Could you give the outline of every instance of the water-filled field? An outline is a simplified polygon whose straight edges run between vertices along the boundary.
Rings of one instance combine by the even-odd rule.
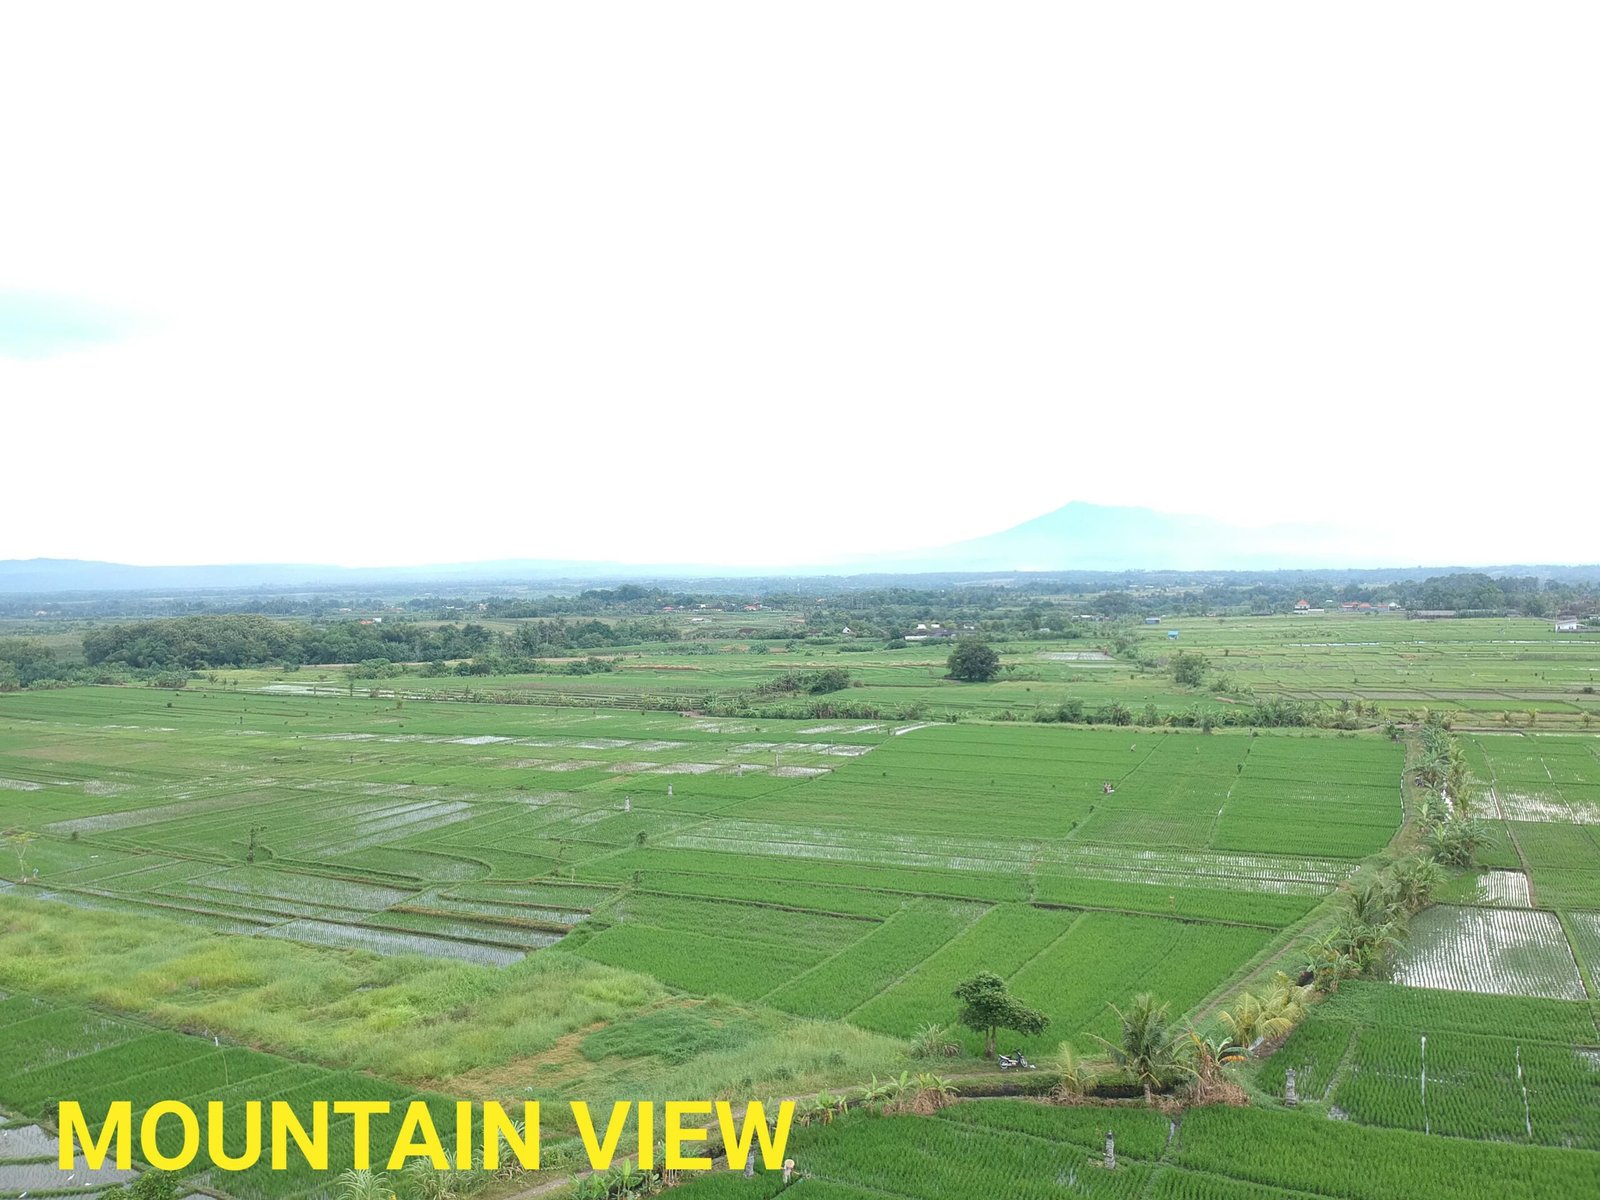
[[[1311,919],[1368,876],[1406,817],[1405,744],[1375,732],[1112,729],[1017,723],[768,719],[381,697],[96,687],[0,696],[0,798],[6,827],[39,834],[0,870],[0,981],[19,1034],[0,1055],[13,1079],[0,1103],[29,1121],[83,1069],[203,1096],[239,1086],[234,1067],[315,1091],[327,1072],[354,1071],[388,1093],[489,1098],[803,1094],[905,1069],[908,1040],[931,1026],[971,1064],[982,1040],[955,1024],[954,985],[987,969],[1050,1019],[1043,1035],[1004,1038],[1036,1059],[1117,1033],[1113,1008],[1146,991],[1209,1023],[1243,980],[1298,961]],[[1397,1196],[1428,1135],[1595,1149],[1584,1117],[1596,1041],[1588,1003],[1600,954],[1600,855],[1583,806],[1600,758],[1582,735],[1478,734],[1467,739],[1477,810],[1504,839],[1450,883],[1452,901],[1415,918],[1393,987],[1350,984],[1259,1068],[1264,1112],[1189,1114],[1178,1129],[1153,1113],[1122,1114],[1125,1166],[1103,1174],[1078,1118],[1025,1106],[959,1105],[916,1133],[989,1168],[886,1181],[863,1164],[877,1143],[858,1121],[801,1139],[818,1194],[966,1195],[1002,1176],[1021,1195],[1050,1160],[1048,1189],[1148,1196],[1273,1196],[1271,1185],[1315,1191],[1310,1175],[1276,1174],[1240,1147],[1267,1136],[1331,1164],[1371,1133],[1373,1174],[1342,1179],[1340,1195]],[[1437,1037],[1437,1109],[1411,1105],[1411,1037]],[[1485,1178],[1569,1169],[1483,1147]],[[1347,1121],[1270,1110],[1292,1063],[1307,1103]],[[239,1183],[239,1195],[310,1195],[320,1185],[307,1179]],[[1520,1139],[1501,1083],[1520,1066],[1530,1081]],[[689,1193],[759,1195],[765,1181],[698,1181]],[[1513,1025],[1510,1067],[1496,1034],[1481,1023]]]

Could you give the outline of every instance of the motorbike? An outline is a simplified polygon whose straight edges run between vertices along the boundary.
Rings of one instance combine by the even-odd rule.
[[[1008,1056],[1003,1054],[998,1057],[998,1065],[1000,1070],[1032,1070],[1036,1069],[1035,1065],[1029,1062],[1020,1051]]]

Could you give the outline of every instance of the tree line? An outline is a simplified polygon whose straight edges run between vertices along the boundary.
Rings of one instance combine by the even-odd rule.
[[[396,663],[494,659],[516,662],[649,641],[671,640],[676,631],[660,620],[606,622],[593,620],[524,621],[512,633],[499,633],[477,622],[432,625],[402,620],[369,623],[357,620],[334,621],[319,625],[246,614],[137,620],[91,629],[83,637],[83,658],[89,667],[124,667],[136,670],[183,671],[280,665],[291,666],[362,662]]]

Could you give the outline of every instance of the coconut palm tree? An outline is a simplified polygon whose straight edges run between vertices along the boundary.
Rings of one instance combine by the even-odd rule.
[[[400,1173],[401,1185],[397,1191],[412,1200],[454,1200],[455,1190],[452,1184],[452,1172],[438,1170],[432,1164],[421,1159],[416,1159],[408,1163]]]
[[[1228,1036],[1210,1039],[1191,1028],[1187,1033],[1192,1055],[1195,1075],[1214,1080],[1218,1075],[1222,1066],[1249,1060],[1249,1054],[1245,1047]]]
[[[1117,1065],[1129,1071],[1143,1088],[1147,1104],[1153,1104],[1153,1092],[1193,1073],[1188,1038],[1171,1023],[1169,1004],[1158,1002],[1151,993],[1142,993],[1135,997],[1127,1012],[1112,1006],[1120,1022],[1120,1036],[1117,1043],[1098,1037]]]
[[[1408,914],[1417,912],[1428,905],[1434,892],[1443,881],[1444,874],[1437,864],[1425,858],[1415,857],[1396,864],[1390,869],[1391,891],[1403,911]]]
[[[1361,972],[1357,962],[1348,951],[1348,939],[1343,930],[1331,929],[1320,936],[1308,949],[1307,969],[1313,974],[1315,987],[1330,992],[1336,992],[1341,981],[1358,976]]]
[[[1450,818],[1450,810],[1442,798],[1431,794],[1423,797],[1418,806],[1418,815],[1420,823],[1425,827],[1434,827]]]
[[[1428,837],[1429,852],[1436,861],[1447,866],[1469,867],[1480,850],[1495,847],[1496,841],[1482,822],[1475,820],[1449,820],[1430,830]]]
[[[1310,1007],[1315,990],[1314,984],[1301,985],[1281,970],[1274,974],[1269,982],[1267,1004],[1270,1011],[1286,1018],[1293,1024],[1298,1024]]]
[[[394,1192],[384,1174],[375,1174],[369,1170],[346,1169],[337,1176],[334,1189],[337,1200],[393,1200]]]
[[[1231,1011],[1221,1011],[1219,1018],[1228,1031],[1233,1043],[1251,1050],[1260,1042],[1288,1034],[1294,1022],[1282,1012],[1275,1009],[1270,996],[1264,998],[1248,992],[1240,994]]]
[[[1344,914],[1350,924],[1357,926],[1378,927],[1394,922],[1400,913],[1400,903],[1387,876],[1368,881],[1344,897]]]
[[[1068,1096],[1081,1096],[1093,1089],[1097,1081],[1095,1073],[1086,1066],[1071,1041],[1062,1041],[1054,1060],[1060,1075],[1059,1091]]]

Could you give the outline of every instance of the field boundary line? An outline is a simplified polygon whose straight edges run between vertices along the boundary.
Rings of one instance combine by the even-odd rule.
[[[1351,1073],[1363,1033],[1367,1027],[1358,1022],[1352,1025],[1352,1032],[1341,1057],[1330,1076],[1320,1099],[1331,1104],[1338,1085]]]
[[[1130,778],[1150,760],[1173,734],[1169,733],[1163,733],[1151,750],[1131,768],[1116,780],[1118,785],[1124,783]]]
[[[866,914],[841,912],[800,905],[750,899],[711,896],[698,893],[676,892],[647,887],[630,887],[626,889],[633,895],[655,896],[665,898],[692,900],[713,904],[731,904],[799,914],[825,916],[831,918],[868,923],[881,926],[900,914],[896,912],[881,918]]]
[[[1056,944],[1072,933],[1089,914],[1085,912],[1079,912],[1078,916],[1063,930],[1017,967],[1007,978],[1008,983],[1019,976],[1029,967],[1054,948]]]
[[[981,919],[1000,906],[996,903],[991,903],[981,911],[977,913],[950,938],[925,955],[909,968],[852,1008],[838,1019],[846,1020],[869,1003],[901,983],[941,950],[970,931]]]
[[[1099,913],[1163,919],[1188,924],[1212,925],[1231,928],[1252,929],[1274,932],[1280,932],[1285,926],[1280,925],[1176,914],[1170,911],[1152,910],[1142,910],[1051,901],[1039,901],[1031,900],[1018,902],[1034,908],[1050,911],[1072,911],[1084,914]],[[1141,884],[1140,886],[1157,886],[1152,884]],[[1241,891],[1240,895],[1254,894]]]
[[[1148,1158],[1125,1152],[1119,1145],[1117,1153],[1118,1161],[1126,1160],[1151,1167],[1152,1180],[1164,1167],[1186,1174],[1200,1175],[1241,1183],[1272,1187],[1291,1196],[1315,1200],[1347,1200],[1342,1196],[1333,1193],[1311,1192],[1283,1187],[1277,1184],[1263,1185],[1253,1179],[1191,1168],[1168,1159],[1168,1153],[1181,1135],[1183,1120],[1181,1114],[1176,1121],[1179,1133],[1167,1142],[1160,1157]],[[1095,1147],[1046,1137],[1029,1131],[1005,1129],[965,1122],[956,1117],[942,1115],[951,1112],[960,1104],[978,1100],[993,1099],[1018,1103],[1033,1102],[1047,1108],[1056,1107],[1038,1097],[957,1097],[955,1103],[933,1119],[942,1119],[971,1131],[1009,1134],[1055,1147],[1066,1145],[1083,1151],[1093,1163],[1101,1154]],[[1142,1107],[1127,1110],[1141,1113],[1151,1111]],[[1116,1107],[1107,1107],[1101,1111],[1116,1112]],[[903,1193],[890,1193],[897,1195],[912,1195]]]
[[[1230,784],[1216,813],[1213,817],[1204,844],[1208,849],[1215,849],[1215,837],[1227,804],[1238,782],[1242,780],[1248,769],[1248,760],[1257,740],[1254,736],[1247,740],[1244,757],[1241,761],[1241,770],[1236,771],[1236,775]]]
[[[1580,979],[1591,1000],[1600,998],[1600,983],[1591,974],[1586,955],[1580,955],[1574,938],[1568,910],[1563,909],[1555,912],[1579,972]],[[1597,1036],[1600,1036],[1600,1012],[1591,1011],[1591,1017],[1596,1027]]]
[[[1530,910],[1539,908],[1533,873],[1514,829],[1512,819],[1506,815],[1500,803],[1498,792],[1498,779],[1493,760],[1477,738],[1472,739],[1483,755],[1490,772],[1490,786],[1496,809],[1505,827],[1507,837],[1518,858],[1524,878],[1527,884]]]

